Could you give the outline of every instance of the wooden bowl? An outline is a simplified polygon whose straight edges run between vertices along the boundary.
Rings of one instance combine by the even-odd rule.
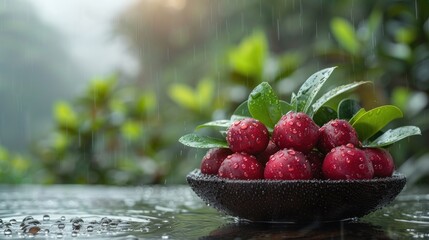
[[[226,179],[213,175],[203,174],[197,169],[187,175],[187,181],[195,193],[205,202],[216,209],[228,215],[252,221],[271,222],[290,222],[337,221],[361,217],[390,203],[401,192],[407,180],[403,174],[395,172],[392,177],[363,180],[247,180],[238,180]]]

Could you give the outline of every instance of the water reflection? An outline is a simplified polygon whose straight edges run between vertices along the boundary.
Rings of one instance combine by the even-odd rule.
[[[352,221],[348,222],[339,222],[324,224],[318,223],[314,223],[306,225],[286,224],[272,224],[250,223],[237,222],[225,225],[213,231],[207,236],[200,238],[203,239],[354,239],[358,240],[365,239],[391,239],[385,231],[383,231],[381,227],[373,225],[369,223]]]

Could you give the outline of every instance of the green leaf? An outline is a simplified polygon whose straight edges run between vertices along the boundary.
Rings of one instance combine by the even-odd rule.
[[[360,110],[354,114],[354,115],[349,121],[349,122],[352,126],[356,120],[360,118],[360,117],[366,113],[366,110],[364,108],[360,108],[362,109],[358,109]]]
[[[337,87],[333,89],[326,93],[315,102],[312,106],[311,110],[309,111],[309,115],[312,116],[321,107],[326,103],[335,97],[341,94],[354,89],[359,86],[365,84],[370,84],[373,82],[367,81],[363,81],[359,82],[356,82],[340,86]]]
[[[279,100],[277,96],[274,92],[270,85],[266,82],[263,82],[257,86],[250,94],[248,100],[248,107],[250,114],[251,112],[252,117],[260,121],[268,127],[273,128],[274,126],[282,116],[281,111]]]
[[[337,109],[338,117],[339,119],[343,119],[348,120],[352,118],[361,108],[358,102],[359,101],[357,101],[353,99],[343,99],[338,106],[338,111]]]
[[[267,41],[265,35],[261,32],[256,32],[243,40],[238,47],[229,52],[228,58],[229,64],[233,71],[240,74],[248,77],[252,77],[258,79],[262,79],[262,75],[266,58],[268,46]]]
[[[202,124],[196,127],[196,130],[198,130],[202,128],[213,127],[227,128],[231,125],[233,121],[231,120],[215,120],[217,121],[213,121]]]
[[[421,132],[419,128],[415,126],[404,126],[394,129],[390,129],[383,134],[379,137],[370,143],[366,145],[363,146],[365,147],[382,147],[390,145],[412,135],[421,135]]]
[[[310,76],[303,84],[299,90],[297,94],[292,96],[291,105],[296,107],[296,112],[301,112],[308,113],[311,104],[317,94],[321,88],[336,67],[330,67],[332,68],[327,68],[319,71]]]
[[[239,105],[233,113],[231,117],[231,120],[236,120],[241,119],[247,117],[252,117],[251,113],[249,111],[248,106],[248,102],[247,100],[245,101]]]
[[[227,144],[226,140],[217,139],[209,137],[204,136],[200,136],[192,133],[193,134],[189,134],[182,136],[179,140],[179,142],[187,146],[197,148],[228,148],[228,144]]]
[[[214,90],[215,86],[213,81],[209,78],[205,78],[198,82],[198,83],[195,94],[196,94],[196,99],[199,106],[202,110],[208,108],[212,103],[214,95]]]
[[[121,127],[121,132],[123,136],[127,139],[132,141],[137,139],[140,137],[141,137],[143,130],[142,125],[139,121],[127,120]]]
[[[346,20],[341,18],[334,18],[331,22],[331,31],[332,31],[335,38],[341,46],[343,48],[350,53],[354,55],[355,55],[360,52],[359,51],[360,45],[354,29],[352,25]]]
[[[391,105],[383,105],[385,106],[378,107],[370,110],[365,113],[352,124],[359,136],[359,140],[363,141],[369,138],[375,134],[393,120],[402,117],[403,115],[401,111],[398,107]]]
[[[179,105],[185,108],[192,110],[198,110],[198,103],[195,96],[194,90],[188,86],[184,84],[182,84],[176,83],[178,84],[173,84],[169,87],[168,91],[170,98],[174,101]]]
[[[74,110],[73,110],[71,105],[66,102],[62,101],[58,101],[60,102],[55,103],[54,110],[54,115],[55,119],[58,123],[60,125],[64,127],[71,128],[76,128],[78,123],[78,119],[77,115]]]
[[[410,92],[409,88],[403,87],[397,87],[393,90],[391,100],[393,104],[394,105],[399,107],[402,111],[406,111],[407,105],[411,95],[411,90]]]
[[[322,126],[329,121],[337,118],[337,112],[333,109],[332,108],[323,106],[314,114],[313,119],[316,124],[320,126]]]
[[[283,115],[289,112],[290,111],[294,111],[295,109],[296,108],[287,102],[282,100],[280,100],[279,103],[280,103],[281,111],[282,115]]]

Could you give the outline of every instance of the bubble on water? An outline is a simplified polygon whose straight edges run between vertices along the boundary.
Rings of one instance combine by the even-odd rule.
[[[43,221],[49,221],[50,220],[50,216],[46,214],[47,215],[43,215]]]
[[[12,230],[8,228],[9,229],[5,229],[4,231],[4,235],[8,236],[12,235]]]

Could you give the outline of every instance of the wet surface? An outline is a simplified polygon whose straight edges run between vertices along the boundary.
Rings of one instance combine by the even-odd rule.
[[[93,186],[0,186],[0,239],[20,239],[24,238],[41,239],[229,239],[393,239],[429,239],[429,189],[419,189],[403,193],[389,206],[358,220],[343,222],[300,224],[266,224],[241,221],[221,214],[203,203],[188,186],[178,186],[132,187],[128,188]]]

